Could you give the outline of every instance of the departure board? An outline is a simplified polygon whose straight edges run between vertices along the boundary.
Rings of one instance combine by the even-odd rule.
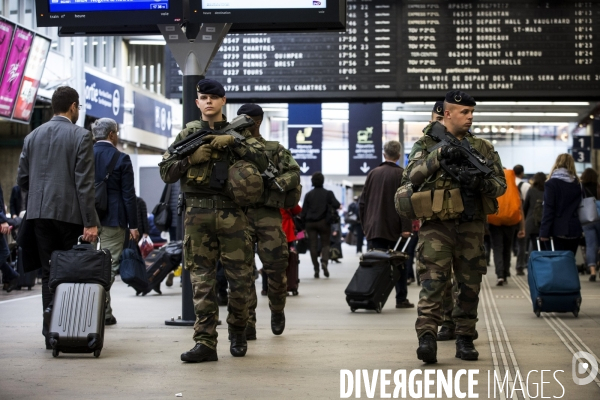
[[[347,0],[347,30],[339,33],[241,34],[227,35],[206,76],[224,83],[229,101],[387,101],[432,100],[453,89],[465,90],[478,99],[600,99],[600,0],[586,1],[542,1],[536,0],[472,1],[418,0]]]
[[[600,2],[514,0],[500,1],[438,1],[404,0],[400,24],[402,33],[399,96],[409,98],[426,97],[453,89],[461,89],[470,93],[476,98],[598,98],[600,94]]]

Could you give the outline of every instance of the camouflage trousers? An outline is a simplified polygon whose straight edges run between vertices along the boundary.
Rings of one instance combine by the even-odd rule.
[[[452,314],[458,289],[457,281],[452,273],[451,279],[446,283],[446,286],[442,295],[442,307],[443,319],[442,326],[445,326],[453,331],[455,328],[455,324],[452,318]]]
[[[248,320],[248,309],[247,302],[252,276],[251,260],[253,255],[246,216],[241,209],[206,209],[187,207],[184,224],[184,267],[189,270],[193,289],[193,300],[196,317],[193,339],[215,350],[217,343],[217,324],[219,313],[215,287],[216,283],[216,263],[220,258],[230,289],[227,323],[230,332],[238,333],[244,331]]]
[[[443,295],[448,286],[453,271],[456,282],[457,290],[455,302],[452,312],[452,318],[456,325],[455,331],[457,335],[474,335],[477,319],[477,311],[482,275],[487,272],[483,244],[484,225],[482,221],[464,222],[456,220],[424,222],[419,232],[419,242],[417,246],[417,267],[422,285],[418,306],[418,317],[415,325],[418,338],[428,332],[437,337],[437,328],[443,323]]]
[[[286,236],[282,229],[282,219],[279,209],[268,207],[249,208],[246,213],[248,220],[250,233],[253,243],[257,243],[257,251],[268,280],[268,290],[269,306],[271,311],[278,312],[283,311],[286,303],[287,291],[287,276],[286,271],[288,264],[288,248]],[[249,295],[249,316],[248,325],[256,326],[256,316],[257,298],[253,280]]]

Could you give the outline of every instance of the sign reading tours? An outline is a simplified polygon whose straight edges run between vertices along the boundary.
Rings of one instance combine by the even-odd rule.
[[[381,163],[382,157],[382,103],[349,103],[349,175],[356,176],[367,175],[369,171],[376,167]]]
[[[322,161],[322,147],[323,129],[321,117],[321,103],[317,104],[290,104],[288,110],[288,123],[289,149],[292,155],[300,167],[301,175],[311,175],[316,172],[321,171]]]
[[[113,83],[86,72],[85,75],[85,100],[86,114],[98,118],[112,118],[119,124],[123,123],[123,117],[124,87]]]
[[[171,137],[172,119],[172,111],[170,105],[156,100],[150,97],[144,95],[134,90],[133,95],[135,105],[133,115],[133,127],[141,129],[150,132],[168,137]]]

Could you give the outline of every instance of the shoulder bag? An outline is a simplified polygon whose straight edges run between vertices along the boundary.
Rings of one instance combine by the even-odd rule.
[[[171,194],[172,186],[171,184],[167,184],[164,189],[160,201],[154,208],[152,212],[154,216],[154,223],[157,228],[161,231],[166,231],[170,228],[172,220],[171,210],[169,203]]]
[[[95,207],[99,218],[102,219],[105,217],[108,210],[108,205],[107,182],[108,179],[112,173],[120,155],[118,150],[113,156],[107,168],[107,173],[103,180],[95,184]]]

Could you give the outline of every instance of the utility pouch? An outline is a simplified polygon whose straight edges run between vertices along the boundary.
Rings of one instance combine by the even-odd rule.
[[[228,177],[228,166],[227,162],[223,161],[216,161],[212,169],[210,180],[210,185],[209,183],[210,188],[219,190],[223,189],[226,181]]]
[[[464,210],[464,206],[460,190],[460,188],[455,188],[448,191],[450,196],[449,201],[449,212],[454,213],[462,213]]]
[[[420,192],[414,193],[411,198],[411,202],[413,207],[414,212],[417,218],[429,218],[433,216],[433,212],[432,207],[433,206],[432,199],[432,195],[431,191],[427,190]]]
[[[204,163],[195,165],[189,168],[187,172],[188,184],[196,185],[205,182],[208,176],[209,165],[208,161]]]
[[[482,210],[484,215],[496,214],[498,211],[498,202],[496,198],[492,198],[485,196],[481,195],[482,203]]]
[[[438,190],[434,190],[433,197],[432,209],[433,213],[438,213],[442,211],[444,204],[444,200],[445,190],[443,189],[436,189]]]

